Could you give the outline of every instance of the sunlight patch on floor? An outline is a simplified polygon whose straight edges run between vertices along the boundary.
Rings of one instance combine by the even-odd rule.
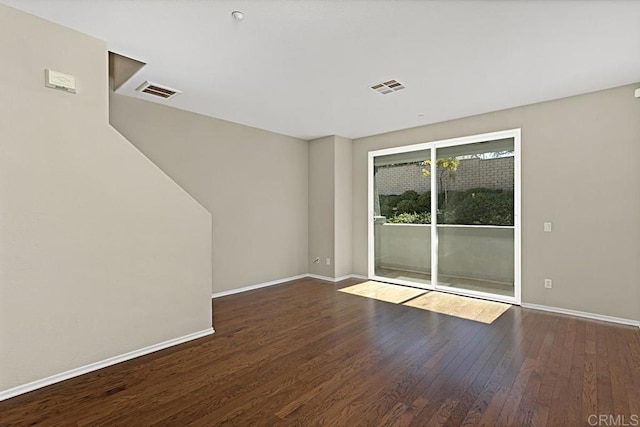
[[[438,292],[430,292],[404,303],[406,306],[418,308],[457,317],[489,324],[496,320],[502,314],[509,309],[510,305],[502,303],[495,302]]]
[[[370,298],[387,302],[399,304],[424,294],[428,291],[414,288],[372,281],[369,281],[341,289],[338,291]]]

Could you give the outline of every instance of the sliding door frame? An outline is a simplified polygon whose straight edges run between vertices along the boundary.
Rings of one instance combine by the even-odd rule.
[[[368,151],[368,277],[373,280],[445,292],[520,305],[521,301],[521,128],[449,139],[402,146],[372,151]],[[375,243],[374,172],[374,158],[380,156],[426,150],[430,150],[432,168],[436,168],[437,150],[441,148],[502,139],[513,138],[514,142],[514,297],[509,297],[488,293],[455,288],[444,288],[436,285],[438,276],[438,244],[437,215],[431,215],[431,285],[407,280],[383,277],[375,275]],[[431,212],[437,211],[438,191],[431,191]],[[431,189],[437,189],[437,173],[430,173]]]

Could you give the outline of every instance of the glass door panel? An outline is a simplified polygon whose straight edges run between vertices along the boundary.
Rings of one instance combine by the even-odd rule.
[[[374,223],[373,227],[374,243],[374,275],[383,278],[411,282],[417,286],[431,285],[431,213],[430,164],[431,149],[376,156],[373,162],[373,199]]]
[[[515,175],[514,138],[497,140],[445,147],[436,149],[435,181],[437,188],[437,288],[465,293],[479,293],[511,298],[515,297],[515,250],[514,203]]]

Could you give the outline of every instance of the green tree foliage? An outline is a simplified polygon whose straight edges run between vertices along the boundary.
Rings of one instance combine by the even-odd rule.
[[[478,188],[465,191],[449,191],[448,200],[445,205],[445,196],[444,191],[438,195],[439,201],[438,206],[445,206],[438,210],[438,222],[449,224],[482,225],[493,225],[508,226],[513,225],[513,201],[514,195],[513,191]],[[427,191],[421,195],[411,190],[399,195],[380,195],[381,214],[387,217],[387,221],[391,223],[410,223],[423,224],[430,223],[431,216],[430,205],[431,192]]]
[[[461,161],[454,157],[449,157],[447,158],[440,158],[436,160],[436,164],[438,183],[440,189],[443,189],[443,204],[438,206],[446,207],[448,203],[448,185],[449,181],[455,181],[455,174]],[[423,176],[428,177],[431,173],[431,160],[424,160],[421,165],[425,166],[422,170]]]
[[[450,174],[454,173],[458,168],[461,161],[456,158],[450,157],[448,158],[441,158],[436,160],[436,166],[439,168],[440,174]],[[421,163],[426,167],[422,169],[423,176],[430,176],[430,172],[431,160],[426,160]]]

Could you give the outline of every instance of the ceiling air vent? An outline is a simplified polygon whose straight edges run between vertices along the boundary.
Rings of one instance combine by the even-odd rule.
[[[384,82],[375,84],[369,87],[374,90],[382,94],[387,94],[405,89],[404,85],[396,80],[390,80]]]
[[[146,81],[135,90],[141,92],[151,95],[167,99],[171,98],[178,94],[183,92],[164,86],[159,85],[148,81]]]

